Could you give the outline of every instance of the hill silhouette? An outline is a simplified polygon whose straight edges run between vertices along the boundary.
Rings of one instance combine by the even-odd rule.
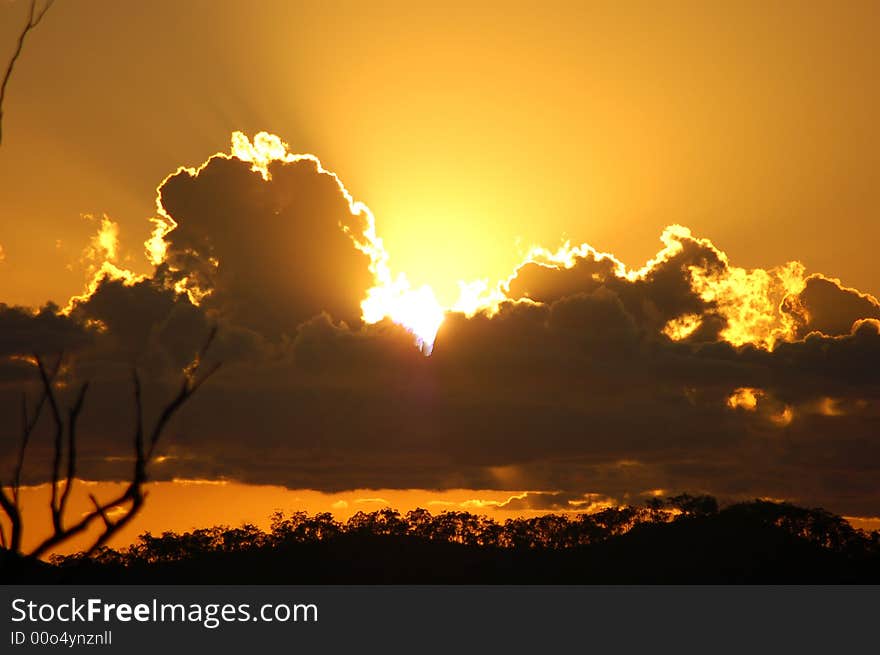
[[[824,510],[758,500],[720,508],[713,497],[682,495],[665,500],[655,499],[643,507],[624,506],[576,516],[550,514],[533,518],[509,519],[503,523],[465,512],[444,512],[434,516],[422,508],[403,514],[391,509],[356,514],[343,524],[328,514],[274,514],[269,532],[248,524],[237,528],[219,526],[182,533],[144,534],[126,550],[103,548],[89,555],[54,556],[50,563],[7,558],[0,575],[4,582],[44,583],[367,584],[473,584],[808,583],[880,583],[880,533],[855,530],[847,521]]]

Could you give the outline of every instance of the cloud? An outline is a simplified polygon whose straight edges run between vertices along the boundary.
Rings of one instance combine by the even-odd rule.
[[[0,357],[19,356],[30,356],[36,353],[70,351],[78,350],[90,341],[93,336],[87,327],[81,323],[61,314],[58,306],[50,303],[36,310],[22,307],[10,306],[0,303]]]
[[[861,319],[880,319],[880,301],[871,295],[862,293],[855,289],[844,287],[839,280],[828,278],[822,275],[817,274],[807,277],[803,291],[787,299],[783,309],[794,316],[798,323],[797,336],[801,338],[814,331],[827,335],[836,336],[849,334],[855,322]]]
[[[369,256],[355,248],[342,226],[363,232],[333,177],[321,171],[317,163],[309,159],[269,164],[267,181],[251,165],[236,158],[213,157],[197,171],[182,170],[166,179],[159,189],[160,203],[176,225],[165,237],[167,267],[177,279],[187,279],[189,285],[211,292],[204,302],[206,308],[242,325],[272,336],[294,335],[298,325],[323,311],[353,326],[360,322],[360,303],[373,282]]]
[[[118,224],[105,215],[101,219],[97,233],[91,238],[88,246],[83,250],[82,257],[83,263],[89,262],[100,266],[104,261],[111,262],[116,262],[119,255],[119,228]],[[88,214],[83,217],[91,221],[97,220],[94,216]],[[60,247],[60,240],[55,247]],[[94,273],[94,267],[91,272]]]
[[[646,328],[658,331],[670,320],[686,314],[702,314],[712,307],[693,288],[691,267],[707,271],[718,271],[724,266],[717,250],[706,241],[693,238],[686,229],[674,226],[667,229],[662,236],[665,247],[643,270],[629,272],[623,264],[610,255],[599,253],[592,249],[576,254],[568,264],[561,267],[558,262],[530,262],[520,267],[508,283],[506,293],[509,299],[529,298],[541,303],[547,304],[581,293],[590,293],[603,287],[616,295],[626,310]]]
[[[216,155],[196,169],[181,169],[161,183],[155,233],[147,245],[156,269],[148,276],[135,276],[105,259],[86,291],[61,309],[0,308],[0,374],[0,409],[11,424],[22,382],[34,375],[23,354],[64,351],[70,354],[65,381],[94,381],[82,420],[81,475],[98,480],[125,477],[130,445],[120,429],[133,421],[129,368],[142,368],[152,409],[171,393],[183,367],[215,323],[221,330],[210,355],[225,365],[170,428],[163,462],[151,472],[158,479],[231,479],[329,491],[374,488],[535,490],[504,504],[510,510],[577,508],[595,502],[632,500],[658,489],[743,498],[769,495],[851,514],[876,514],[880,505],[880,315],[876,299],[821,275],[808,275],[797,261],[768,269],[737,268],[717,246],[677,225],[663,231],[659,253],[640,268],[629,268],[616,258],[585,245],[552,252],[535,248],[507,281],[479,288],[459,310],[441,314],[430,358],[418,348],[403,312],[381,310],[367,319],[370,298],[397,303],[416,302],[416,293],[390,274],[373,218],[313,156],[292,156],[280,141],[264,136],[252,143],[237,137],[237,156]],[[0,454],[8,463],[15,443],[4,440]],[[36,439],[34,462],[49,442]],[[35,470],[30,481],[44,481],[46,472]]]
[[[607,499],[595,494],[572,494],[556,491],[548,492],[525,492],[511,496],[503,502],[491,501],[472,501],[474,507],[489,507],[493,509],[519,512],[530,511],[576,512],[588,512],[595,511],[614,504]]]

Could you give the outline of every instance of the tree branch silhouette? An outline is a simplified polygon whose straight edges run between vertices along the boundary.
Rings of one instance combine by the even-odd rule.
[[[0,145],[2,145],[2,130],[3,108],[7,87],[15,66],[21,54],[25,40],[30,31],[36,28],[54,2],[54,0],[47,0],[41,9],[37,12],[36,4],[36,0],[31,0],[28,20],[19,35],[15,49],[11,58],[6,68],[0,88]]]
[[[47,368],[41,356],[34,356],[43,389],[32,417],[28,415],[26,398],[22,402],[22,438],[9,493],[0,481],[0,505],[10,521],[10,535],[0,528],[0,547],[17,555],[37,559],[58,545],[85,531],[99,519],[104,528],[86,552],[90,553],[100,548],[135,517],[142,507],[147,494],[143,487],[147,480],[147,466],[153,459],[162,435],[172,417],[219,368],[219,362],[203,373],[201,369],[208,350],[216,335],[216,326],[199,352],[183,372],[183,380],[179,391],[163,408],[145,443],[141,378],[135,368],[132,372],[133,392],[135,409],[134,444],[134,465],[130,482],[122,493],[109,501],[99,502],[93,494],[89,496],[94,508],[71,525],[66,525],[65,512],[76,474],[77,450],[77,423],[90,385],[87,381],[77,391],[73,405],[63,415],[55,390],[55,382],[62,363],[62,356],[52,369]],[[52,521],[52,533],[26,554],[22,549],[23,524],[20,501],[21,476],[27,447],[42,410],[48,404],[54,429],[54,446],[49,507]],[[121,513],[117,519],[111,518],[114,510]],[[62,464],[66,463],[62,481]]]

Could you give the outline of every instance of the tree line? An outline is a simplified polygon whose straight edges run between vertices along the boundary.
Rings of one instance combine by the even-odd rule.
[[[457,544],[488,549],[565,550],[605,543],[616,537],[649,532],[665,525],[672,528],[686,524],[708,531],[720,525],[772,529],[832,553],[857,558],[880,556],[880,531],[868,532],[854,528],[843,518],[820,508],[807,509],[792,504],[760,500],[730,505],[721,509],[714,497],[684,495],[651,499],[646,505],[612,507],[591,513],[571,514],[548,514],[527,518],[514,518],[499,522],[489,517],[462,511],[446,511],[436,514],[420,508],[403,513],[389,508],[368,512],[359,511],[346,521],[336,520],[331,513],[310,514],[300,511],[288,514],[278,511],[272,515],[268,532],[250,523],[239,527],[217,526],[180,533],[167,531],[157,536],[147,532],[130,546],[117,550],[105,547],[86,553],[52,557],[52,563],[61,567],[79,564],[87,560],[92,563],[125,566],[184,561],[208,554],[275,551],[297,544],[324,544],[346,540],[387,538]]]

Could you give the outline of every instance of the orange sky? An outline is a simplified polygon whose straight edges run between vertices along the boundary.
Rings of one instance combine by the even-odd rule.
[[[6,259],[0,266],[0,293],[6,302],[62,301],[83,286],[82,250],[94,227],[81,214],[107,214],[120,224],[123,249],[136,270],[147,270],[141,245],[148,232],[155,185],[180,164],[193,164],[226,147],[231,131],[278,133],[296,151],[316,152],[374,212],[396,271],[406,271],[413,283],[429,282],[447,304],[457,293],[456,280],[506,276],[528,245],[586,241],[636,267],[656,251],[661,228],[679,222],[722,245],[739,265],[768,267],[797,257],[811,270],[834,271],[846,284],[878,294],[872,246],[880,240],[880,222],[876,221],[880,143],[875,47],[878,3],[674,3],[505,2],[501,3],[311,2],[212,3],[196,2],[59,2],[32,36],[10,87],[0,165],[0,240]],[[0,54],[10,51],[16,27],[24,17],[24,1],[0,5]]]
[[[109,547],[122,548],[133,542],[138,535],[148,532],[158,535],[165,531],[183,532],[218,525],[238,526],[249,522],[269,531],[270,515],[278,510],[288,515],[299,510],[310,513],[331,512],[337,520],[344,521],[358,511],[368,512],[390,507],[403,513],[418,507],[428,509],[433,515],[445,511],[463,511],[487,516],[500,523],[509,518],[540,514],[547,510],[510,509],[498,506],[522,496],[523,492],[518,493],[486,490],[468,490],[454,489],[438,491],[388,489],[381,490],[368,489],[337,493],[324,493],[308,490],[291,490],[271,485],[249,485],[226,481],[193,480],[152,483],[147,486],[148,500],[139,516],[110,540]],[[22,488],[22,504],[31,520],[25,533],[24,550],[32,547],[51,532],[49,512],[40,510],[49,504],[48,485]],[[94,494],[100,499],[120,494],[122,483],[78,483],[74,487],[68,511],[72,519],[92,508],[87,494]],[[95,524],[92,529],[59,546],[54,552],[64,554],[76,552],[88,546],[99,531],[100,525]],[[848,517],[854,527],[870,530],[880,529],[880,517]],[[594,504],[571,505],[569,512],[595,511],[603,507],[603,500],[596,498]],[[0,517],[0,524],[9,529],[4,517]]]
[[[369,512],[388,507],[404,512],[420,507],[434,514],[449,510],[462,511],[488,516],[499,522],[518,516],[527,516],[544,513],[536,510],[513,510],[498,506],[524,494],[510,492],[453,489],[437,491],[388,489],[380,490],[368,489],[337,493],[324,493],[308,490],[291,490],[271,485],[248,485],[228,481],[184,480],[172,482],[160,482],[147,485],[148,500],[136,520],[118,532],[107,544],[111,547],[125,547],[145,531],[157,535],[165,531],[181,532],[218,525],[238,526],[250,522],[268,531],[272,512],[280,511],[288,515],[299,510],[310,513],[329,512],[343,522],[358,511]],[[39,511],[49,502],[49,485],[22,488],[22,506],[30,520],[22,547],[27,550],[51,533],[51,522],[48,511]],[[117,495],[124,490],[121,483],[80,482],[75,485],[68,511],[70,517],[74,518],[93,508],[87,496],[93,494],[100,499]],[[65,554],[79,551],[89,545],[101,526],[95,524],[92,530],[61,544],[54,552]],[[572,505],[570,511],[592,511],[604,507],[599,499],[595,504]],[[4,517],[0,517],[0,523],[8,530]]]
[[[61,305],[83,288],[94,260],[87,251],[104,215],[119,225],[119,264],[141,274],[151,270],[142,249],[155,213],[156,186],[180,165],[198,165],[214,152],[227,151],[232,131],[277,133],[296,152],[315,152],[373,212],[394,272],[405,272],[414,285],[429,283],[447,305],[458,295],[457,280],[506,278],[531,246],[587,242],[637,268],[662,247],[657,238],[667,224],[680,223],[721,245],[738,267],[771,267],[795,259],[864,292],[880,294],[875,248],[879,240],[880,140],[876,49],[879,3],[681,3],[489,2],[227,2],[160,0],[144,3],[58,1],[29,40],[8,90],[0,163],[0,302],[35,306],[51,299]],[[434,510],[472,500],[503,502],[515,491],[359,491],[331,494],[243,484],[200,485],[168,482],[154,485],[144,514],[117,543],[144,532],[251,520],[264,526],[272,507],[348,513],[382,504],[357,501],[378,496],[401,510],[435,502]],[[10,54],[27,2],[0,3],[0,61]]]

